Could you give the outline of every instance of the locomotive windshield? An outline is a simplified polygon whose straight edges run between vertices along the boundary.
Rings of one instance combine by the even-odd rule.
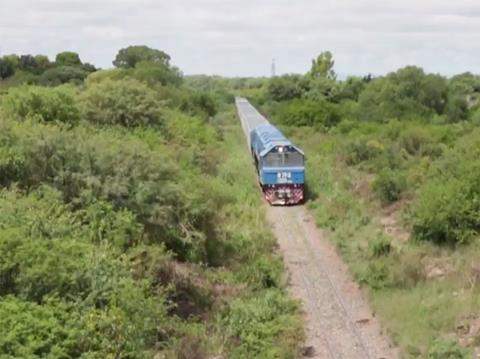
[[[264,157],[264,167],[300,167],[304,166],[304,162],[303,155],[298,152],[286,152],[282,153],[276,152],[271,152]]]

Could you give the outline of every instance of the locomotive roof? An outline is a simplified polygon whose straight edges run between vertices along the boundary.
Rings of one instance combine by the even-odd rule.
[[[269,153],[274,147],[279,146],[290,146],[303,155],[304,155],[303,151],[302,151],[291,143],[277,128],[272,125],[268,123],[268,124],[259,125],[253,130],[257,132],[263,143],[264,148],[260,154],[262,157]]]

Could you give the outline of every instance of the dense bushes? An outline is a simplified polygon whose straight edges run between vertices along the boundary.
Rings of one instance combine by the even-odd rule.
[[[363,78],[351,77],[344,81],[337,81],[333,78],[292,75],[287,75],[271,79],[267,84],[264,98],[274,103],[279,102],[284,108],[291,102],[289,115],[290,121],[285,121],[285,117],[275,113],[283,124],[304,126],[311,122],[312,113],[319,113],[319,106],[325,111],[334,104],[338,105],[336,111],[344,118],[348,119],[378,122],[388,122],[395,119],[404,121],[413,120],[422,120],[426,122],[438,121],[453,123],[461,122],[469,118],[469,111],[473,103],[472,98],[478,101],[478,97],[474,93],[478,88],[478,80],[467,76],[455,78],[450,83],[448,79],[436,74],[426,74],[420,67],[408,66],[378,78],[367,76]],[[313,102],[300,107],[301,100],[308,100]],[[339,122],[338,118],[329,124],[334,125]]]
[[[182,82],[182,77],[180,73],[177,68],[172,68],[164,64],[153,63],[144,61],[136,64],[135,68],[133,72],[133,77],[152,86],[158,85],[160,84],[165,86],[170,85],[179,86]]]
[[[51,300],[41,305],[12,297],[4,297],[0,302],[0,325],[4,334],[0,338],[0,351],[5,358],[18,358],[54,356],[59,357],[71,357],[79,354],[81,344],[77,339],[83,334],[79,322],[81,320],[80,313],[74,313],[70,315],[68,305],[57,300]]]
[[[0,338],[2,353],[14,356],[66,355],[75,357],[83,353],[105,356],[121,353],[122,357],[141,357],[155,344],[157,327],[166,314],[166,304],[161,300],[153,300],[143,283],[135,283],[130,276],[128,264],[119,257],[122,249],[115,241],[127,235],[140,235],[137,225],[134,221],[122,221],[122,212],[118,213],[116,221],[103,218],[100,224],[91,217],[92,208],[87,209],[85,214],[72,212],[70,206],[63,204],[62,195],[46,186],[26,196],[19,192],[3,191],[0,198],[2,211],[1,216],[0,245],[3,254],[0,263],[0,294],[14,296],[0,301],[0,310],[9,311],[1,316],[2,330],[15,335]],[[99,244],[99,235],[103,237]]]
[[[179,74],[170,67],[166,73],[160,64],[140,63],[136,67],[94,73],[82,88],[64,87],[47,88],[26,86],[12,89],[1,101],[0,122],[0,284],[0,353],[8,357],[57,357],[128,358],[214,356],[243,357],[281,355],[286,358],[294,358],[301,335],[301,326],[297,318],[297,308],[282,289],[281,260],[272,254],[274,242],[261,223],[262,217],[254,179],[244,168],[250,162],[239,133],[233,115],[215,119],[219,97],[182,86]],[[258,302],[266,312],[275,303],[275,315],[261,316],[262,323],[241,327],[241,334],[249,344],[244,346],[238,342],[238,333],[228,323],[247,321],[254,316],[250,311]],[[71,54],[66,54],[58,62],[69,64],[78,62]],[[278,340],[283,343],[281,351],[275,349]]]
[[[176,252],[180,258],[202,255],[191,253],[192,245],[199,249],[203,236],[197,230],[205,230],[210,226],[215,206],[205,194],[209,186],[208,182],[201,179],[190,178],[188,172],[182,172],[167,154],[168,149],[157,143],[152,149],[139,138],[106,131],[97,135],[93,129],[80,128],[67,132],[52,128],[29,126],[16,126],[14,132],[9,134],[9,141],[15,143],[14,152],[16,156],[23,159],[17,163],[18,167],[8,169],[11,174],[21,176],[17,178],[4,178],[3,182],[14,181],[25,187],[36,186],[42,183],[48,183],[62,192],[66,201],[74,203],[77,208],[83,208],[96,199],[100,199],[110,202],[115,209],[127,209],[133,211],[145,228],[146,239],[153,242],[160,239]],[[202,203],[210,203],[211,211],[207,205],[201,213],[191,213],[191,209]],[[202,132],[198,131],[185,134],[192,140]],[[198,241],[190,242],[194,237]],[[192,175],[197,172],[193,169]]]
[[[56,86],[67,83],[81,84],[90,73],[82,68],[71,66],[61,66],[46,70],[38,79],[39,84],[45,86]]]
[[[436,114],[440,115],[444,113],[448,95],[448,89],[446,80],[442,77],[438,75],[426,75],[422,69],[414,67],[406,67],[384,77],[372,81],[359,96],[358,118],[365,120],[384,121],[395,118],[405,119],[412,118],[428,118]]]
[[[275,117],[278,122],[284,125],[293,126],[310,126],[319,129],[327,129],[333,127],[340,121],[340,117],[334,105],[331,104],[323,100],[316,101],[308,100],[294,100],[281,105],[275,110]]]
[[[162,305],[143,295],[133,287],[118,289],[116,296],[112,297],[112,305],[110,310],[92,308],[86,309],[82,303],[69,303],[53,298],[47,300],[41,304],[26,301],[11,296],[3,297],[0,303],[0,321],[1,327],[0,350],[5,358],[29,357],[33,358],[48,357],[76,357],[85,356],[97,358],[103,357],[136,358],[153,357],[157,336],[158,326],[165,321],[166,314]]]
[[[372,160],[381,155],[384,151],[384,145],[377,141],[373,140],[368,140],[364,138],[360,138],[347,143],[343,151],[343,155],[347,164],[352,165],[356,165],[369,160]]]
[[[14,54],[3,56],[0,60],[0,79],[8,79],[11,84],[36,84],[48,86],[56,86],[62,84],[69,83],[80,84],[91,73],[97,70],[92,64],[82,62],[78,54],[73,52],[62,52],[57,55],[53,63],[47,56],[41,55],[23,55],[19,56]]]
[[[394,202],[400,199],[402,193],[406,188],[406,181],[402,174],[397,171],[393,171],[389,169],[383,169],[377,176],[373,184],[373,188],[382,202],[386,204]]]
[[[430,359],[465,359],[470,357],[471,353],[466,349],[459,346],[455,341],[451,340],[447,340],[437,339],[432,345],[429,350],[428,357]]]
[[[480,164],[478,160],[478,132],[476,132],[467,139],[463,141],[442,160],[431,172],[432,179],[426,183],[419,191],[419,197],[412,211],[411,218],[414,234],[419,238],[433,241],[439,243],[460,243],[465,242],[478,235],[480,228],[479,214],[480,210],[480,185],[479,181],[480,175]]]
[[[162,103],[158,98],[157,94],[146,85],[135,80],[130,80],[114,81],[108,80],[97,84],[90,85],[82,95],[82,106],[85,119],[93,123],[101,125],[121,125],[127,127],[148,126],[156,125],[157,127],[161,122],[161,115]]]
[[[10,90],[9,94],[3,99],[2,107],[7,114],[21,120],[24,120],[29,118],[46,122],[61,122],[69,124],[74,124],[79,121],[80,117],[79,109],[75,99],[75,90],[70,87],[47,88],[22,86],[18,88]]]
[[[302,80],[301,76],[289,75],[285,75],[285,76],[273,78],[268,84],[267,91],[267,95],[271,100],[280,102],[287,101],[299,98],[302,96],[302,86],[300,83]]]
[[[238,338],[240,345],[234,350],[232,358],[244,358],[248,356],[271,358],[289,358],[294,357],[296,353],[291,351],[291,343],[301,340],[301,333],[295,330],[299,323],[291,322],[292,318],[288,314],[295,310],[295,306],[292,302],[286,300],[278,291],[267,291],[261,298],[243,299],[237,300],[232,303],[227,325],[228,335]],[[268,342],[277,337],[283,331],[289,342]]]

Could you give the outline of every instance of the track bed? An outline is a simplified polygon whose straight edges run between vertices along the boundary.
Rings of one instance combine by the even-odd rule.
[[[304,207],[267,207],[268,219],[275,233],[289,273],[290,290],[294,296],[302,301],[307,325],[307,334],[306,351],[309,358],[350,358],[354,359],[371,358],[398,358],[398,352],[393,349],[387,336],[382,333],[380,325],[364,299],[358,286],[351,278],[346,267],[324,235],[316,226]]]

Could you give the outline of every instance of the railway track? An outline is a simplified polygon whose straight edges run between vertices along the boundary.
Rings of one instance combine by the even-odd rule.
[[[398,353],[392,348],[386,336],[382,334],[380,326],[363,298],[359,288],[350,277],[346,266],[338,256],[334,248],[317,228],[303,206],[289,207],[275,207],[267,206],[267,214],[277,239],[290,275],[290,289],[293,295],[302,301],[307,325],[306,357],[315,358],[346,359],[398,359]],[[250,151],[252,147],[250,143],[252,130],[269,123],[267,119],[262,115],[244,98],[236,98],[237,109],[244,134]]]
[[[290,274],[290,285],[292,294],[302,300],[307,324],[307,347],[311,347],[309,357],[337,359],[344,358],[360,359],[397,358],[397,353],[392,349],[388,340],[381,332],[380,326],[364,301],[358,288],[349,277],[346,268],[336,254],[334,249],[322,238],[304,207],[268,207],[268,218],[273,228]]]

